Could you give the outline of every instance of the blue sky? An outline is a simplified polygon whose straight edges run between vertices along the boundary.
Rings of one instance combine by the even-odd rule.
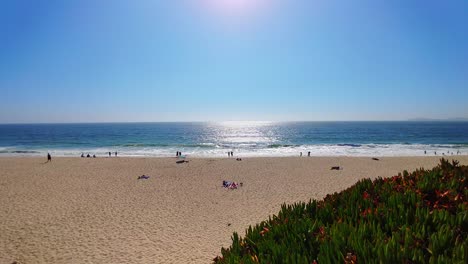
[[[468,117],[468,1],[425,1],[397,0],[393,1],[273,0],[145,0],[133,1],[75,0],[48,1],[2,0],[0,7],[0,123],[29,122],[202,121],[237,120],[403,120],[420,117],[435,118]]]

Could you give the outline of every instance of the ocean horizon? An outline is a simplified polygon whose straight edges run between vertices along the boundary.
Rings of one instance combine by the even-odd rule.
[[[53,156],[74,157],[90,154],[99,157],[108,156],[108,152],[118,152],[118,156],[137,157],[174,157],[177,150],[190,157],[228,157],[227,152],[233,152],[236,157],[275,157],[307,155],[316,156],[392,156],[456,155],[468,153],[468,122],[460,121],[438,121],[315,121],[299,122],[239,121],[217,122],[148,122],[126,123],[52,123],[30,124],[0,124],[0,156],[42,156],[50,152]]]

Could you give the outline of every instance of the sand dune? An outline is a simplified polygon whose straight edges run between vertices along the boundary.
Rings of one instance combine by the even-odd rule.
[[[405,169],[412,170],[422,167],[431,168],[438,163],[438,157],[416,157],[382,158],[379,162],[366,158],[326,157],[298,158],[250,158],[239,161],[232,159],[189,159],[190,163],[176,164],[174,158],[54,158],[51,163],[44,163],[45,159],[31,158],[0,158],[0,263],[95,263],[207,263],[219,253],[222,246],[229,246],[231,233],[237,230],[241,235],[248,226],[259,222],[278,212],[281,204],[323,198],[326,194],[339,191],[350,186],[360,179],[392,176]],[[230,180],[244,183],[243,187],[236,190],[222,189],[222,180]],[[463,164],[468,164],[468,156],[455,156]],[[137,175],[150,175],[149,179],[137,180]],[[330,166],[342,166],[342,171],[330,170]]]

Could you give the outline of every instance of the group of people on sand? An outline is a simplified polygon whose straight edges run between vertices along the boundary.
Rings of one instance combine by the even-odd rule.
[[[83,152],[81,155],[81,158],[86,158],[84,157],[89,158],[93,157],[91,158],[96,158],[96,155],[94,154],[91,156],[89,153],[85,156]],[[112,156],[112,152],[109,152],[107,153],[110,158]],[[118,151],[114,152],[115,157],[117,157],[118,152],[116,152]]]
[[[308,152],[308,157],[312,156],[311,155],[311,153],[309,150]],[[300,157],[304,156],[303,155],[302,151],[301,153],[300,151]]]
[[[243,185],[243,183],[242,182],[238,183],[236,182],[223,180],[223,187],[229,189],[234,190],[232,189],[237,189],[238,187],[242,187]]]
[[[462,155],[462,152],[458,150],[457,149],[456,155]],[[454,155],[454,153],[449,151],[447,151],[447,154],[448,155]],[[434,151],[434,155],[437,155],[437,151]],[[425,156],[427,153],[426,149],[424,152]],[[443,155],[444,156],[446,155],[445,152],[441,154]]]

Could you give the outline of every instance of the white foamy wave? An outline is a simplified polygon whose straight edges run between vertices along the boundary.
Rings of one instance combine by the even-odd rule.
[[[80,149],[24,149],[16,147],[0,147],[0,156],[44,156],[50,152],[52,156],[71,157],[78,157],[82,154],[100,157],[108,157],[108,152],[112,152],[112,157],[117,150],[118,156],[135,157],[174,157],[177,150],[186,155],[193,157],[228,157],[227,152],[233,151],[235,156],[244,157],[278,157],[299,156],[301,151],[303,156],[307,156],[309,151],[311,156],[346,156],[369,157],[416,156],[431,156],[456,155],[460,152],[464,155],[468,154],[468,145],[436,145],[414,144],[326,144],[293,146],[287,145],[270,147],[268,146],[259,146],[255,144],[239,144],[235,149],[228,146],[221,147],[216,145],[209,147],[202,146],[188,147],[173,146],[169,147],[107,147]]]

